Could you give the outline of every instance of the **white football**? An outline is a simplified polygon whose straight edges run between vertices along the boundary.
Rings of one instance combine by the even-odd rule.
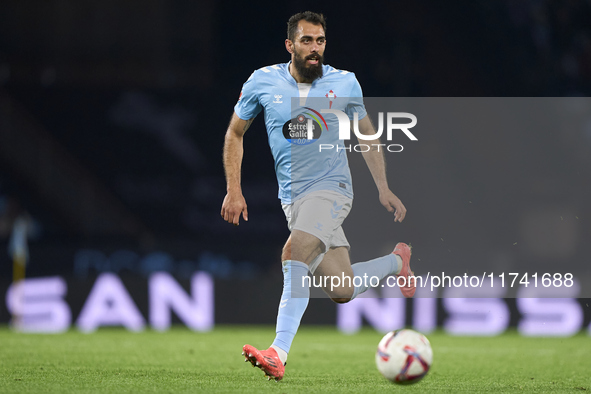
[[[411,384],[420,381],[428,372],[432,363],[433,357],[431,345],[425,336],[415,331],[408,329],[393,331],[385,335],[379,343],[375,357],[378,370],[384,377],[393,382],[399,384]]]

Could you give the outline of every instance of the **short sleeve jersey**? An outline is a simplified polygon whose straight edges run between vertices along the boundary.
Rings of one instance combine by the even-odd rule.
[[[264,67],[255,71],[244,84],[234,111],[243,120],[254,119],[264,108],[264,117],[269,143],[275,163],[275,169],[279,186],[279,197],[283,203],[289,204],[313,191],[324,190],[332,190],[353,198],[352,182],[345,147],[345,141],[339,139],[339,124],[337,116],[331,113],[323,113],[325,109],[341,110],[352,120],[356,111],[359,120],[366,116],[361,88],[354,74],[350,72],[336,69],[328,65],[323,65],[323,76],[317,79],[311,84],[298,84],[289,72],[289,63],[285,63]],[[305,125],[313,130],[309,135]]]

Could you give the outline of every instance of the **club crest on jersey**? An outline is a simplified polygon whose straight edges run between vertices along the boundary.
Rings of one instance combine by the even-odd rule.
[[[287,121],[283,127],[283,134],[287,141],[295,145],[308,145],[317,141],[323,132],[328,130],[328,127],[324,118],[320,113],[308,107],[304,107],[305,112],[299,114],[294,118]]]
[[[325,95],[329,100],[329,109],[331,109],[333,100],[337,98],[337,97],[333,90],[331,90]]]
[[[280,99],[282,99],[282,95],[276,94],[274,95],[275,101],[274,99],[273,103],[282,103],[284,102]]]

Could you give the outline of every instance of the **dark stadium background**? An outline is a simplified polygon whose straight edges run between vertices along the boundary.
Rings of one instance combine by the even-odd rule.
[[[591,4],[583,0],[562,1],[540,0],[379,1],[350,4],[303,1],[297,2],[179,1],[147,0],[140,2],[47,0],[42,2],[0,1],[0,233],[1,321],[8,322],[4,294],[12,276],[12,260],[6,251],[14,219],[28,212],[33,224],[27,277],[62,276],[70,282],[69,301],[76,315],[97,274],[114,271],[141,290],[134,296],[141,309],[146,307],[144,278],[154,271],[168,271],[184,284],[196,270],[207,271],[216,279],[216,316],[225,321],[273,323],[274,312],[251,322],[246,311],[250,304],[275,310],[281,289],[280,250],[289,233],[279,204],[273,165],[262,120],[258,118],[246,135],[243,186],[251,221],[236,228],[222,221],[219,212],[225,192],[221,154],[225,129],[243,83],[254,69],[290,60],[284,48],[286,21],[292,13],[310,9],[328,16],[326,63],[355,72],[367,97],[589,96],[591,92]],[[449,212],[453,196],[472,190],[468,174],[459,168],[483,165],[473,171],[491,172],[490,164],[457,160],[460,150],[470,150],[470,138],[438,163],[438,170],[454,174],[456,180],[432,196],[419,195],[410,183],[401,190],[392,186],[409,208],[407,234],[402,226],[397,236],[416,240],[440,223],[457,239],[469,239],[477,232],[488,239],[483,255],[495,255],[499,246],[522,240],[522,216],[512,203],[526,195],[531,203],[568,208],[583,219],[591,217],[591,138],[577,152],[557,134],[549,137],[558,148],[549,153],[526,141],[540,138],[532,130],[508,159],[495,162],[500,180],[524,160],[542,160],[545,154],[574,170],[564,182],[577,187],[577,196],[552,191],[532,192],[533,182],[512,182],[511,189],[479,194],[482,206],[499,207],[503,214],[490,212],[485,223],[465,212]],[[591,221],[580,220],[577,225],[577,242],[565,259],[589,260]],[[522,247],[502,250],[506,259],[529,261],[535,270],[534,251]],[[334,314],[324,315],[312,306],[306,322],[334,322]],[[555,179],[552,168],[539,168],[538,178]],[[269,284],[264,297],[251,287],[263,280]],[[425,214],[420,205],[431,202],[443,208]],[[514,136],[499,131],[498,140],[510,143]],[[450,220],[452,213],[463,215],[461,222]]]

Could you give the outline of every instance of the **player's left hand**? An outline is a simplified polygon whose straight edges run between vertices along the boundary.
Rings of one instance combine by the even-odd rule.
[[[402,222],[405,216],[407,211],[405,207],[399,198],[393,193],[389,190],[382,192],[380,192],[379,197],[380,202],[390,213],[394,213],[395,218],[395,222]]]

